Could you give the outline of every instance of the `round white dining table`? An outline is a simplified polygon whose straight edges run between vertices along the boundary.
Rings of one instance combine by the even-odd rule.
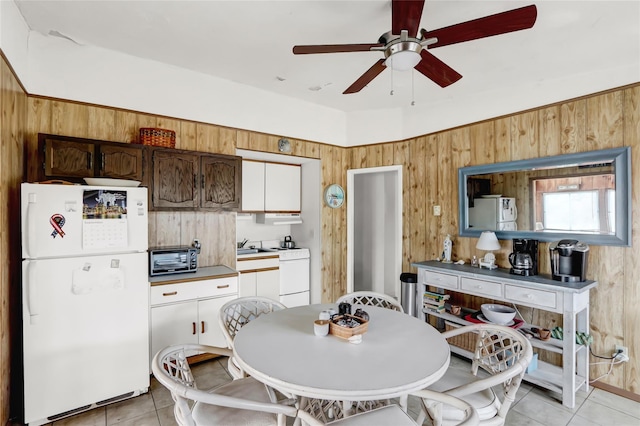
[[[361,343],[355,344],[334,335],[318,336],[314,335],[314,320],[318,319],[320,312],[338,306],[333,304],[317,304],[286,309],[262,315],[241,328],[234,339],[234,356],[241,367],[254,378],[278,390],[300,396],[312,398],[360,401],[395,398],[429,386],[443,376],[450,362],[450,350],[447,342],[433,326],[416,318],[400,312],[378,307],[353,305],[353,310],[361,306],[370,316],[367,332],[363,335]]]

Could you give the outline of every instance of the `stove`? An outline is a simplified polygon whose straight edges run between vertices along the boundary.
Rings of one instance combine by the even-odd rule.
[[[286,248],[280,247],[280,241],[276,240],[270,240],[266,241],[262,241],[262,249],[272,250],[278,253],[279,257],[280,283],[280,302],[289,307],[301,306],[309,304],[310,280],[309,272],[310,262],[310,252],[308,248]]]

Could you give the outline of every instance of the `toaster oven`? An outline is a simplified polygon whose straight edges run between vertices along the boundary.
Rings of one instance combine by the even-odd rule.
[[[192,247],[185,246],[171,247],[149,248],[149,274],[152,276],[181,273],[193,272],[197,272],[197,249]]]

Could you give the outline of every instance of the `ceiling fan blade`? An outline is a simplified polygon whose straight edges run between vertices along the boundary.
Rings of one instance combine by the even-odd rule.
[[[359,92],[363,88],[385,69],[386,67],[384,64],[384,59],[380,59],[368,70],[360,77],[348,88],[342,94],[349,94]]]
[[[351,44],[329,45],[299,45],[293,47],[293,54],[306,54],[329,53],[351,52],[364,51],[369,51],[373,47],[381,47],[385,45],[378,43],[374,44]]]
[[[425,49],[423,49],[420,54],[422,58],[420,62],[415,67],[415,69],[433,81],[441,87],[446,87],[462,78],[462,75],[457,72],[430,53]]]
[[[424,39],[433,37],[437,38],[437,42],[428,46],[429,49],[497,35],[521,30],[531,28],[535,23],[537,16],[537,9],[535,5],[528,6],[500,13],[457,24],[431,31],[420,30]]]
[[[392,0],[392,28],[391,33],[394,35],[400,35],[402,30],[408,30],[408,37],[416,37],[418,33],[422,13],[425,1],[423,0]]]

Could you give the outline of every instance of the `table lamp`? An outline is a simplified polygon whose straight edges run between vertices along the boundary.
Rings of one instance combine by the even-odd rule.
[[[480,268],[485,267],[489,269],[494,269],[498,267],[495,264],[495,255],[491,252],[494,250],[499,250],[500,246],[499,242],[494,232],[490,231],[483,231],[476,245],[476,249],[480,250],[489,251],[489,252],[485,254],[484,258],[480,260],[479,265]]]

